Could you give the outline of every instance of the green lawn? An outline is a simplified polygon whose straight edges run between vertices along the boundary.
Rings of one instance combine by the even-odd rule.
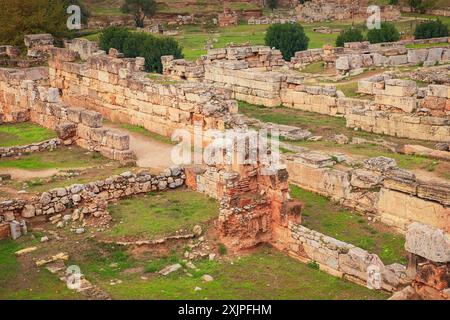
[[[301,201],[306,205],[302,213],[303,220],[302,225],[340,240],[362,248],[372,253],[377,253],[385,264],[390,264],[395,262],[406,263],[406,252],[404,249],[404,236],[387,230],[385,226],[373,223],[369,224],[366,218],[350,211],[332,202],[325,197],[319,195],[302,189],[292,184],[290,188],[292,197]]]
[[[57,149],[53,151],[46,151],[24,155],[18,158],[6,158],[0,159],[0,168],[13,168],[30,170],[49,169],[79,168],[95,166],[108,163],[112,161],[95,152],[89,152],[79,147],[74,146],[70,147],[65,147]]]
[[[198,224],[203,225],[213,219],[218,217],[219,210],[217,202],[213,199],[199,193],[181,189],[168,192],[154,193],[150,193],[144,196],[138,196],[122,200],[109,206],[109,211],[114,220],[118,222],[111,227],[105,234],[106,237],[115,238],[129,237],[129,236],[148,239],[152,239],[163,236],[172,234],[181,229],[186,229],[191,233],[192,227]]]
[[[420,49],[425,48],[438,47],[447,46],[449,45],[448,41],[447,43],[438,43],[420,44],[416,44],[406,45],[407,48],[414,49]]]
[[[37,125],[30,123],[19,123],[17,124],[4,124],[0,125],[0,147],[6,147],[26,145],[33,143],[44,141],[56,137],[56,133],[53,131]]]
[[[113,299],[200,299],[257,299],[311,299],[315,300],[332,299],[385,299],[389,296],[384,293],[370,290],[366,288],[329,275],[291,258],[280,252],[268,247],[260,247],[254,252],[246,256],[219,261],[193,261],[198,270],[189,270],[192,277],[180,270],[167,276],[162,276],[149,272],[178,261],[175,256],[162,257],[150,259],[148,262],[138,261],[124,251],[112,250],[108,256],[102,250],[102,256],[96,259],[90,255],[93,259],[89,258],[85,263],[79,263],[86,276],[91,279],[111,295]],[[126,269],[146,266],[147,272],[126,273]],[[204,274],[209,274],[215,279],[211,282],[204,282],[201,278]],[[112,279],[119,279],[123,282],[112,286],[108,283]],[[195,292],[196,286],[202,289]],[[144,274],[147,280],[141,278]]]
[[[70,299],[78,299],[79,295],[70,290],[54,275],[44,269],[38,269],[33,265],[30,266],[26,263],[21,263],[14,253],[19,250],[33,244],[36,245],[37,241],[28,236],[15,241],[6,240],[0,241],[0,299],[13,300],[47,300]]]

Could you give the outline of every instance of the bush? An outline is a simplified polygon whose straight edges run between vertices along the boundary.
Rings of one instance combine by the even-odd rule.
[[[283,58],[286,60],[290,60],[290,58],[294,56],[295,52],[300,51],[306,50],[308,47],[309,39],[306,35],[302,26],[296,23],[294,24],[275,24],[268,28],[265,38],[265,43],[267,46],[274,47],[282,52]]]
[[[360,42],[364,40],[364,37],[360,29],[352,28],[348,28],[350,29],[343,30],[337,38],[336,41],[336,46],[339,47],[343,47],[345,42]]]
[[[100,48],[108,52],[110,48],[114,48],[123,53],[127,57],[132,58],[139,57],[145,57],[145,70],[148,72],[155,72],[162,73],[162,69],[161,56],[168,55],[172,55],[177,59],[183,58],[182,49],[179,45],[178,42],[171,38],[156,37],[149,34],[132,32],[124,28],[110,27],[103,32],[100,37]]]
[[[433,21],[428,21],[421,23],[417,25],[414,33],[415,37],[415,39],[424,39],[442,37],[447,37],[449,34],[449,30],[448,26],[444,24],[439,20],[431,20]]]
[[[400,34],[394,25],[390,23],[382,23],[380,29],[375,29],[369,30],[368,35],[367,33],[367,38],[370,43],[371,43],[394,42],[400,40]]]

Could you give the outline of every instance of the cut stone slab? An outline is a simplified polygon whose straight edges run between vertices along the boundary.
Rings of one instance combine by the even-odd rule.
[[[435,262],[445,263],[450,261],[450,236],[442,231],[444,230],[437,229],[421,223],[416,222],[409,225],[406,235],[405,249],[410,252]]]
[[[16,257],[17,256],[21,256],[32,252],[37,250],[37,247],[28,247],[30,248],[26,248],[15,252]]]

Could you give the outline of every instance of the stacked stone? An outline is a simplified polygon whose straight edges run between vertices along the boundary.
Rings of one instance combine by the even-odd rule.
[[[418,179],[410,172],[398,169],[394,160],[383,157],[372,158],[363,162],[361,168],[352,168],[334,167],[337,158],[321,152],[307,150],[302,153],[287,157],[286,162],[291,181],[303,188],[331,198],[350,208],[373,216],[404,233],[409,224],[414,221],[426,223],[450,232],[450,184],[442,183],[432,183]],[[425,207],[430,209],[424,211]]]
[[[172,56],[162,56],[161,59],[163,66],[163,74],[172,78],[179,80],[181,79],[195,82],[201,82],[204,78],[204,67],[201,59],[194,62],[188,61],[184,59],[176,59]]]
[[[102,202],[116,200],[125,197],[153,191],[163,191],[169,189],[174,189],[183,185],[185,180],[184,170],[178,167],[167,169],[159,175],[152,175],[146,172],[141,172],[137,174],[127,172],[101,180],[85,184],[76,184],[63,188],[56,188],[44,193],[28,202],[21,200],[12,200],[0,203],[0,217],[7,221],[13,220],[15,214],[21,213],[23,218],[31,218],[35,216],[46,215],[50,215],[62,213],[69,209],[80,207],[89,209],[87,213],[97,212],[100,208],[99,206]]]
[[[307,111],[330,115],[334,115],[337,114],[337,91],[335,86],[314,86],[299,84],[298,78],[288,77],[286,83],[288,88],[281,90],[281,101],[283,105],[292,108]]]
[[[0,147],[0,158],[9,157],[19,156],[25,153],[29,153],[38,152],[49,150],[51,151],[61,146],[62,142],[59,138],[50,139],[45,141],[22,146],[4,147]]]
[[[294,57],[291,58],[291,62],[292,68],[297,69],[301,69],[306,66],[313,63],[321,61],[323,61],[324,57],[324,50],[322,49],[307,49],[309,50],[300,51],[295,53]]]
[[[209,85],[184,82],[178,83],[154,80],[152,76],[141,71],[145,62],[143,58],[129,59],[119,58],[117,54],[109,55],[99,54],[89,58],[86,63],[78,63],[67,49],[55,50],[49,62],[51,84],[61,89],[64,93],[63,97],[68,104],[96,110],[102,113],[106,118],[145,127],[150,131],[169,137],[175,129],[185,128],[192,131],[194,122],[198,122],[206,129],[223,129],[233,113],[237,112],[237,103],[231,100],[231,94],[223,90],[214,88]]]
[[[81,38],[76,38],[69,41],[65,41],[64,46],[68,49],[77,52],[82,60],[86,60],[90,57],[97,53],[98,53],[99,49],[98,43],[96,42]]]
[[[336,276],[356,282],[366,286],[371,284],[370,273],[371,269],[377,272],[379,281],[378,286],[372,287],[375,289],[382,289],[392,292],[400,289],[407,285],[410,281],[406,274],[406,267],[397,263],[385,266],[379,257],[353,245],[338,240],[297,224],[289,223],[290,236],[289,251],[291,255],[298,257],[303,260],[317,263],[324,270]]]
[[[219,27],[224,27],[228,26],[237,25],[239,21],[239,15],[235,12],[229,9],[230,8],[225,8],[223,12],[218,15],[218,21]]]
[[[248,62],[248,68],[268,68],[282,66],[286,63],[283,58],[280,50],[275,49],[265,46],[230,46],[225,48],[208,50],[208,54],[202,57],[206,64],[219,60],[225,60],[242,61]]]

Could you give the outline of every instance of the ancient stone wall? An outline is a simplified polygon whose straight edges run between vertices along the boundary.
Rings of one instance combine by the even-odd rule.
[[[25,45],[27,48],[27,57],[37,58],[42,57],[47,55],[49,51],[54,45],[54,37],[50,34],[33,34],[29,35],[25,35],[24,40]]]
[[[177,167],[167,169],[159,175],[152,175],[145,171],[135,174],[127,172],[101,180],[85,184],[76,184],[69,186],[50,190],[39,195],[31,200],[27,201],[16,199],[0,202],[0,221],[10,221],[20,218],[31,218],[37,216],[46,215],[50,216],[62,213],[69,209],[82,208],[81,213],[85,215],[96,213],[99,205],[103,206],[104,202],[115,200],[134,195],[156,191],[161,191],[170,189],[174,189],[183,185],[185,177],[183,170]],[[107,209],[102,207],[102,210]]]
[[[235,250],[247,249],[262,243],[271,243],[277,239],[286,235],[289,221],[300,223],[300,213],[302,205],[298,202],[290,200],[288,185],[288,175],[286,169],[281,167],[277,169],[269,169],[259,165],[235,165],[231,167],[221,166],[209,167],[205,169],[191,168],[186,168],[186,183],[190,188],[206,194],[219,200],[220,204],[220,212],[216,226],[219,231],[221,239],[227,246]]]
[[[65,145],[75,143],[86,149],[99,152],[109,158],[125,163],[134,162],[134,154],[129,148],[129,136],[102,128],[102,117],[99,113],[84,109],[68,107],[62,103],[59,89],[48,86],[48,76],[46,68],[21,69],[23,70],[5,69],[0,69],[0,112],[3,122],[14,122],[31,121],[45,127],[56,131],[58,136]]]
[[[450,300],[450,235],[442,230],[418,223],[414,223],[409,226],[406,236],[406,240],[405,249],[409,252],[409,256],[407,270],[407,275],[414,280],[411,285],[396,293],[389,299],[394,300]]]
[[[398,168],[394,159],[380,157],[366,160],[361,168],[354,168],[335,163],[337,158],[317,151],[307,151],[286,158],[286,163],[291,182],[307,190],[329,197],[345,206],[366,214],[371,215],[385,223],[396,228],[401,232],[405,232],[408,225],[412,222],[421,222],[450,232],[450,185],[446,183],[432,183],[420,180],[412,173]]]
[[[166,136],[170,136],[174,130],[184,128],[192,131],[194,122],[202,123],[204,129],[223,129],[231,120],[231,115],[237,112],[237,103],[231,99],[231,93],[226,90],[214,88],[208,85],[189,82],[177,82],[159,75],[142,72],[145,62],[143,58],[130,59],[118,58],[116,54],[107,55],[101,52],[88,58],[83,64],[77,61],[78,55],[74,50],[54,48],[49,63],[50,84],[62,90],[62,100],[72,106],[80,106],[100,112],[103,116],[111,120],[142,126],[148,130]]]

